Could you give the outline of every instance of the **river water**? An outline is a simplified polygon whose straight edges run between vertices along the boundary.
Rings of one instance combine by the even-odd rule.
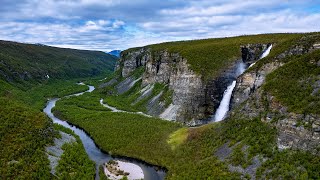
[[[113,157],[107,153],[103,152],[95,143],[91,137],[83,130],[65,121],[61,120],[53,115],[52,110],[52,108],[54,108],[56,103],[59,99],[60,98],[56,98],[48,101],[47,105],[44,109],[43,112],[48,115],[47,116],[53,120],[53,122],[61,125],[69,129],[73,130],[75,134],[77,134],[80,138],[84,146],[86,152],[91,160],[95,162],[96,166],[96,179],[100,179],[99,176],[99,166],[112,159],[115,160],[120,160],[129,162],[137,165],[140,166],[143,171],[144,175],[144,179],[149,180],[160,180],[164,179],[166,173],[162,170],[157,170],[155,169],[160,169],[155,166],[150,165],[142,161],[137,160],[132,158],[117,156],[119,157]],[[94,86],[88,86],[89,90],[79,93],[67,96],[65,97],[78,96],[79,96],[87,92],[89,93],[93,91],[95,89]],[[79,83],[79,85],[83,85],[85,84]]]

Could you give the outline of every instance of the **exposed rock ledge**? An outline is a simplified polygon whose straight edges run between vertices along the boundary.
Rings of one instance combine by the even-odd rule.
[[[55,138],[54,141],[54,145],[52,146],[46,147],[46,151],[50,162],[51,171],[51,174],[55,175],[56,171],[56,167],[58,166],[58,161],[59,161],[61,156],[63,153],[62,146],[66,143],[71,143],[76,142],[76,141],[75,137],[69,134],[60,131],[61,138]]]

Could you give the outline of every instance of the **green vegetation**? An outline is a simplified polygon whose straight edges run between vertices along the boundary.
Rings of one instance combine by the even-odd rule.
[[[250,120],[246,119],[229,119],[220,123],[211,124],[196,128],[186,128],[174,123],[146,117],[134,114],[120,113],[115,113],[107,111],[101,111],[99,108],[83,107],[78,106],[80,98],[91,103],[90,94],[86,94],[81,97],[75,97],[59,101],[55,109],[55,113],[89,132],[97,144],[105,150],[116,155],[123,155],[141,159],[150,163],[166,167],[168,171],[167,179],[180,179],[191,178],[191,179],[216,177],[237,179],[240,174],[228,172],[227,163],[235,165],[239,165],[245,168],[252,163],[253,157],[266,158],[269,160],[259,170],[258,175],[263,176],[269,172],[269,167],[272,171],[272,165],[268,166],[268,162],[278,161],[279,152],[276,147],[276,129],[268,124],[263,122],[258,118]],[[307,163],[293,157],[301,153],[290,150],[286,155],[294,163],[300,163],[304,174],[308,177],[317,177],[317,164]],[[219,161],[214,155],[215,151],[225,143],[229,143],[230,146],[234,146],[231,156],[224,162]],[[279,160],[278,164],[279,168],[285,168],[285,161]],[[291,173],[297,171],[293,167],[286,170]],[[281,172],[277,172],[278,176],[274,175],[271,177],[281,178]],[[309,157],[316,157],[313,154]],[[246,150],[243,151],[244,146]]]
[[[47,82],[37,85],[36,85],[29,89],[24,91],[16,87],[5,82],[0,80],[1,85],[0,90],[0,96],[4,96],[11,99],[14,99],[41,111],[48,99],[55,97],[61,97],[75,93],[80,92],[86,91],[88,88],[87,86],[79,85],[75,83],[79,81],[77,80],[67,80],[63,81],[59,80],[51,80]]]
[[[54,127],[57,132],[57,134],[60,135],[58,132],[61,131],[65,133],[69,134],[76,138],[76,142],[70,143],[65,143],[62,147],[63,151],[64,151],[60,158],[58,166],[56,167],[57,173],[56,171],[56,176],[60,179],[94,179],[95,173],[95,163],[89,159],[88,155],[87,155],[82,143],[79,137],[70,129],[66,128],[61,125],[57,124],[54,124]]]
[[[276,129],[267,124],[263,122],[258,118],[250,120],[246,119],[245,120],[235,119],[231,119],[227,121],[223,122],[223,131],[222,133],[225,140],[230,140],[231,145],[236,144],[234,143],[240,142],[249,146],[248,152],[249,159],[259,154],[263,154],[264,156],[268,157],[272,156],[273,150],[274,145],[275,147],[276,133]]]
[[[99,174],[100,180],[108,180],[107,176],[105,175],[103,166],[102,164],[99,168]]]
[[[80,86],[75,84],[76,81],[50,81],[44,84],[37,85],[27,91],[23,91],[16,87],[0,80],[1,85],[0,90],[0,138],[0,152],[0,169],[1,179],[10,179],[18,177],[24,179],[45,179],[51,177],[48,159],[44,149],[48,144],[52,143],[52,139],[57,134],[53,129],[51,121],[41,112],[48,98],[65,96],[77,92],[87,90],[88,86]],[[81,147],[84,151],[82,144],[72,147],[66,147],[68,152],[78,153]]]
[[[168,144],[170,144],[172,149],[174,150],[177,147],[182,144],[187,140],[188,134],[188,128],[181,128],[174,132],[175,133],[170,134],[168,141],[167,139]]]
[[[143,98],[138,101],[137,100],[143,93],[141,92],[142,80],[135,83],[135,85],[126,92],[122,94],[117,94],[116,86],[125,79],[118,74],[110,77],[118,80],[118,82],[114,84],[104,88],[99,91],[100,97],[103,98],[106,103],[119,109],[134,112],[147,112],[147,106],[149,101],[154,97],[158,95],[162,92],[162,93],[159,99],[162,102],[164,102],[166,107],[169,106],[172,101],[172,95],[173,91],[169,90],[168,86],[160,83],[156,83],[152,85],[153,87],[150,95]],[[142,76],[143,68],[139,68],[132,72],[131,76],[135,77],[136,79]],[[108,80],[112,80],[109,77]]]
[[[305,35],[310,35],[308,34],[263,34],[259,35],[242,36],[229,38],[221,38],[198,40],[187,41],[171,42],[152,45],[146,46],[151,48],[154,54],[155,53],[165,50],[172,52],[178,53],[187,59],[189,64],[191,65],[191,69],[197,73],[202,75],[205,79],[215,77],[226,69],[229,65],[240,57],[241,57],[240,46],[242,45],[258,43],[271,43],[275,44],[269,56],[265,60],[271,59],[277,55],[285,51],[294,44]],[[134,48],[122,52],[125,54],[138,48]]]
[[[116,93],[117,90],[112,87],[109,87],[108,90],[113,89],[111,90],[115,93],[114,94],[103,97],[105,102],[110,105],[113,106],[114,106],[120,109],[134,112],[139,111],[145,111],[145,107],[143,106],[134,105],[133,103],[140,95],[140,93],[142,81],[141,79],[140,81],[136,82],[134,86],[128,91],[123,94],[120,95]],[[102,90],[101,96],[103,96],[104,92],[107,90],[105,89],[106,90]]]
[[[308,113],[320,114],[320,76],[319,78],[320,70],[319,64],[320,60],[320,51],[318,50],[310,54],[290,58],[290,62],[286,64],[272,73],[268,75],[266,83],[264,87],[266,91],[274,95],[279,102],[290,109],[287,110],[302,114],[310,114]],[[318,87],[318,91],[316,90]]]
[[[96,78],[104,77],[112,71],[116,60],[117,59],[102,52],[97,52],[67,49],[57,48],[46,46],[24,44],[12,42],[0,41],[0,123],[0,179],[54,179],[50,173],[49,161],[45,152],[45,146],[51,144],[54,137],[58,135],[54,130],[51,121],[41,112],[48,98],[61,97],[78,92],[87,90],[88,86],[79,86],[75,82],[83,81],[90,76],[96,76]],[[69,161],[68,158],[75,156],[75,152],[80,152],[82,144],[64,147],[68,153],[64,159],[65,163]],[[82,155],[77,155],[78,160],[77,163],[84,163],[84,150]],[[86,174],[92,175],[94,171]],[[68,168],[60,166],[61,169]],[[51,78],[46,78],[47,74]],[[74,168],[74,164],[69,164]],[[80,173],[82,167],[78,169]],[[85,171],[88,172],[89,168]]]
[[[0,152],[0,170],[1,178],[6,179],[18,178],[27,179],[45,179],[51,177],[49,166],[49,162],[44,150],[45,146],[52,143],[52,138],[58,135],[53,129],[51,121],[41,112],[48,98],[55,97],[60,97],[82,91],[87,90],[88,86],[80,86],[76,84],[75,81],[50,81],[45,84],[40,84],[26,91],[23,91],[5,82],[1,81],[0,94],[0,125]],[[71,171],[76,171],[79,173],[73,173],[72,177],[84,177],[82,173],[88,174],[91,180],[94,175],[94,166],[89,169],[88,160],[92,163],[88,158],[79,139],[77,143],[71,145],[67,145],[63,148],[66,150],[62,163],[59,167],[61,173],[61,177],[65,177],[67,168]],[[55,129],[62,129],[55,126]],[[73,160],[73,163],[68,162]],[[65,166],[67,163],[69,166]]]
[[[69,121],[85,129],[93,138],[98,145],[112,154],[119,155],[123,155],[138,158],[154,164],[167,167],[169,170],[169,178],[176,179],[189,177],[191,179],[217,177],[236,177],[236,174],[229,173],[225,165],[217,160],[213,155],[215,145],[212,139],[217,138],[215,133],[215,126],[211,125],[199,128],[191,129],[190,130],[184,127],[181,130],[181,125],[174,123],[153,118],[150,118],[135,114],[119,113],[81,108],[77,106],[77,99],[73,105],[68,101],[81,97],[75,97],[68,100],[61,99],[54,110],[56,114]],[[172,144],[176,144],[174,149],[172,149]],[[88,93],[82,96],[89,96]]]
[[[54,132],[50,122],[44,114],[34,110],[9,98],[4,97],[0,97],[0,164],[0,179],[14,179],[19,177],[21,179],[46,179],[51,177],[49,166],[48,167],[49,161],[44,151],[45,146],[50,143],[51,143],[54,136]]]
[[[78,97],[71,97],[65,98],[61,101],[63,101],[65,105],[72,106],[77,106],[77,107],[89,110],[102,111],[108,111],[110,110],[102,106],[101,105],[99,101],[100,101],[100,95],[97,93],[87,93],[84,95],[82,95]]]
[[[243,153],[243,147],[244,147],[242,143],[241,143],[232,149],[232,153],[230,157],[230,160],[231,164],[235,165],[236,166],[242,165],[246,165],[246,164],[251,161],[247,161],[246,156],[244,151]]]
[[[131,151],[135,151],[139,154],[131,157],[138,157],[142,156],[146,159],[152,158],[154,155],[153,148],[157,147],[157,152],[164,152],[171,149],[170,148],[165,141],[159,142],[158,140],[162,139],[165,140],[170,133],[180,127],[180,125],[164,121],[159,121],[158,119],[154,119],[135,114],[121,113],[116,113],[105,111],[97,111],[89,110],[73,105],[65,105],[63,100],[57,102],[57,107],[53,110],[58,113],[62,118],[82,127],[95,139],[95,142],[105,149],[107,149],[111,154],[124,155],[129,155]],[[139,146],[140,142],[147,142],[150,146]],[[159,156],[155,161],[160,163],[161,161]]]
[[[262,166],[262,167],[258,169],[257,176],[258,178],[267,179],[320,179],[320,170],[319,172],[320,164],[320,156],[315,156],[308,152],[287,150],[282,152],[278,152],[274,154],[272,159],[267,160]]]
[[[91,161],[86,153],[82,144],[79,140],[77,142],[64,144],[62,148],[64,151],[58,163],[59,163],[57,167],[57,176],[61,179],[94,179],[95,173],[95,166],[94,162]]]
[[[21,84],[20,88],[29,88],[31,84],[29,83],[36,83],[45,80],[48,74],[50,78],[59,79],[69,79],[74,78],[96,76],[113,70],[117,58],[103,52],[68,49],[37,45],[16,43],[17,42],[0,41],[0,50],[1,48],[0,57],[0,70],[5,74],[1,74],[0,78],[11,83]]]
[[[320,160],[319,156],[304,152],[289,150],[280,152],[276,147],[276,140],[277,130],[269,124],[262,122],[259,117],[250,120],[230,118],[223,122],[210,124],[195,128],[188,128],[176,123],[165,121],[155,118],[150,118],[135,114],[111,112],[99,104],[100,98],[104,98],[108,104],[123,109],[133,111],[146,111],[145,105],[151,97],[163,92],[161,99],[167,105],[171,104],[172,91],[162,84],[154,84],[152,96],[144,98],[138,102],[133,102],[140,96],[141,80],[125,94],[115,94],[115,85],[76,97],[65,98],[59,101],[54,110],[56,115],[71,122],[85,129],[102,149],[116,155],[122,155],[140,159],[153,164],[168,168],[167,179],[240,179],[239,173],[231,173],[228,169],[228,164],[238,165],[244,168],[251,164],[254,157],[258,157],[267,161],[257,171],[258,178],[289,179],[319,179]],[[4,51],[0,52],[0,57],[8,59],[4,62],[0,61],[0,70],[6,73],[7,77],[1,75],[0,98],[0,179],[12,179],[17,177],[23,179],[40,179],[51,178],[49,163],[44,151],[44,147],[52,142],[53,137],[57,137],[57,133],[53,129],[52,123],[39,111],[43,106],[47,98],[64,96],[68,94],[85,90],[87,86],[80,86],[73,84],[82,79],[73,79],[95,74],[103,69],[94,70],[96,66],[103,68],[109,65],[90,61],[90,57],[97,59],[96,54],[80,60],[74,60],[74,56],[80,56],[83,51],[53,48],[45,46],[25,45],[0,41],[0,46],[4,46]],[[255,67],[258,68],[263,64],[287,49],[302,38],[305,34],[269,34],[261,35],[167,43],[149,46],[154,52],[167,49],[171,52],[178,52],[183,56],[187,58],[193,70],[207,78],[213,77],[223,70],[240,55],[239,46],[249,43],[276,43],[270,55],[264,61],[260,61]],[[320,52],[316,51],[311,54],[284,60],[290,62],[267,77],[267,83],[264,88],[292,111],[302,113],[319,113],[319,92],[313,92],[318,87],[319,77],[319,66]],[[57,169],[59,178],[66,179],[92,178],[94,174],[94,166],[85,153],[81,143],[78,138],[76,143],[63,145],[64,152]],[[227,143],[234,150],[224,163],[214,155],[218,148]],[[21,76],[14,75],[10,68],[19,73],[28,72],[33,78],[29,81],[22,81]],[[139,69],[131,74],[136,78],[141,76],[143,69]],[[65,78],[71,80],[64,83],[54,78]],[[101,81],[86,81],[97,85],[108,80]],[[48,80],[42,79],[47,73],[53,78]],[[122,79],[117,72],[112,78]],[[72,53],[68,56],[60,55],[67,51]],[[56,53],[50,55],[49,50],[54,49]],[[22,51],[18,56],[13,56],[17,51]],[[102,173],[100,168],[100,176],[106,178]],[[90,65],[82,62],[89,60]],[[107,97],[102,93],[109,93]],[[56,130],[61,130],[57,125]],[[59,59],[54,63],[53,59]]]

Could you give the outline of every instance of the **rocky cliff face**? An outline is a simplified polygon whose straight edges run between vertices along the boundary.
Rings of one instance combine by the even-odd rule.
[[[282,53],[275,58],[269,63],[264,64],[263,66],[258,69],[254,70],[248,71],[241,75],[237,80],[237,84],[234,91],[232,100],[231,101],[231,107],[236,107],[242,103],[250,97],[265,81],[265,79],[267,75],[283,65],[285,63],[280,60],[295,55],[300,55],[309,52],[311,47],[307,46],[297,45],[286,51]],[[247,61],[252,62],[250,55],[249,56]]]
[[[247,44],[249,45],[245,45],[241,46],[242,59],[244,63],[251,64],[257,61],[260,57],[262,53],[270,44]]]
[[[310,151],[314,153],[319,153],[320,135],[320,119],[319,115],[307,114],[299,114],[288,111],[288,108],[282,105],[270,94],[265,92],[260,88],[253,93],[245,102],[241,104],[238,108],[231,112],[231,116],[241,119],[259,118],[263,121],[277,128],[278,134],[277,143],[279,150],[291,148]]]
[[[165,51],[154,52],[149,48],[143,48],[123,53],[122,55],[117,69],[121,69],[122,76],[127,77],[136,69],[143,66],[145,70],[142,76],[142,87],[156,83],[160,83],[168,85],[169,89],[173,91],[172,102],[166,110],[159,114],[152,114],[166,119],[179,121],[191,125],[201,124],[211,118],[213,114],[218,107],[224,92],[228,85],[240,74],[238,69],[242,64],[247,63],[243,66],[247,66],[256,61],[267,46],[266,44],[253,44],[240,47],[239,48],[242,52],[243,61],[239,56],[239,60],[235,61],[217,77],[208,81],[204,81],[202,77],[191,70],[186,59],[181,56],[177,53],[172,53]]]
[[[285,63],[285,59],[292,56],[301,55],[315,50],[320,49],[320,44],[312,42],[312,35],[308,37],[303,37],[298,43],[293,45],[290,49],[284,51],[274,58],[269,63],[265,63],[262,67],[254,70],[250,70],[250,69],[240,76],[237,80],[237,84],[234,90],[233,97],[231,103],[231,107],[236,107],[238,106],[249,98],[265,81],[266,76],[275,70],[280,67]],[[242,52],[247,52],[248,55],[243,54],[244,62],[253,62],[255,58],[251,58],[254,56],[254,52],[258,49],[255,45],[248,45],[250,47],[248,51],[245,47],[241,47]]]
[[[229,115],[239,118],[261,118],[261,120],[271,124],[277,128],[278,134],[277,144],[279,149],[284,149],[291,148],[295,149],[308,150],[314,153],[319,153],[318,149],[320,142],[320,118],[318,115],[308,114],[299,114],[287,111],[287,107],[282,105],[270,94],[261,88],[265,82],[266,76],[286,63],[285,59],[291,56],[305,54],[317,49],[317,44],[311,44],[301,43],[291,47],[290,49],[280,54],[269,62],[254,70],[249,70],[240,76],[237,80],[237,84],[234,90],[232,101],[231,100],[232,111]]]
[[[199,119],[204,118],[206,99],[205,92],[206,86],[203,82],[200,76],[196,75],[189,67],[187,60],[176,53],[170,53],[166,51],[156,52],[152,53],[150,49],[143,48],[136,51],[133,51],[122,55],[120,62],[119,69],[121,66],[122,76],[126,77],[137,68],[143,66],[145,70],[142,76],[142,87],[156,83],[160,83],[168,85],[169,89],[173,90],[172,103],[166,112],[158,112],[158,114],[152,114],[171,120],[175,120],[183,122],[190,120]]]
[[[315,153],[320,143],[320,121],[318,115],[307,114],[297,114],[288,111],[286,107],[277,102],[273,96],[261,88],[265,82],[267,75],[287,63],[289,57],[301,55],[305,54],[320,48],[320,44],[302,38],[300,41],[281,53],[257,66],[250,67],[244,74],[239,73],[240,64],[248,67],[259,59],[262,53],[271,44],[249,44],[238,47],[243,55],[215,78],[204,81],[202,77],[191,70],[188,64],[188,61],[177,53],[171,53],[165,50],[156,52],[149,48],[142,48],[124,52],[117,68],[121,70],[123,77],[129,77],[134,70],[140,67],[144,67],[144,72],[142,76],[142,87],[152,86],[155,83],[161,83],[166,85],[173,91],[172,102],[169,107],[165,107],[158,98],[161,94],[153,98],[150,102],[152,105],[149,114],[167,119],[183,122],[189,125],[194,125],[201,124],[208,121],[212,116],[219,105],[225,90],[232,81],[236,80],[237,84],[234,90],[231,102],[231,112],[228,114],[237,118],[259,118],[277,128],[278,132],[278,137],[277,141],[279,149],[293,148],[314,151]],[[319,91],[317,84],[315,88],[315,93]]]

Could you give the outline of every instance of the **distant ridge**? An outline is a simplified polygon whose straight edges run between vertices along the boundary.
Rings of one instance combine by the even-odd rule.
[[[96,76],[113,71],[117,58],[109,54],[99,51],[80,50],[47,46],[42,44],[27,44],[0,40],[0,80],[4,80],[12,83],[17,82],[24,83],[32,81],[38,82],[49,78],[58,79],[69,79]]]
[[[120,56],[121,50],[113,50],[107,53],[113,55],[119,58]]]

